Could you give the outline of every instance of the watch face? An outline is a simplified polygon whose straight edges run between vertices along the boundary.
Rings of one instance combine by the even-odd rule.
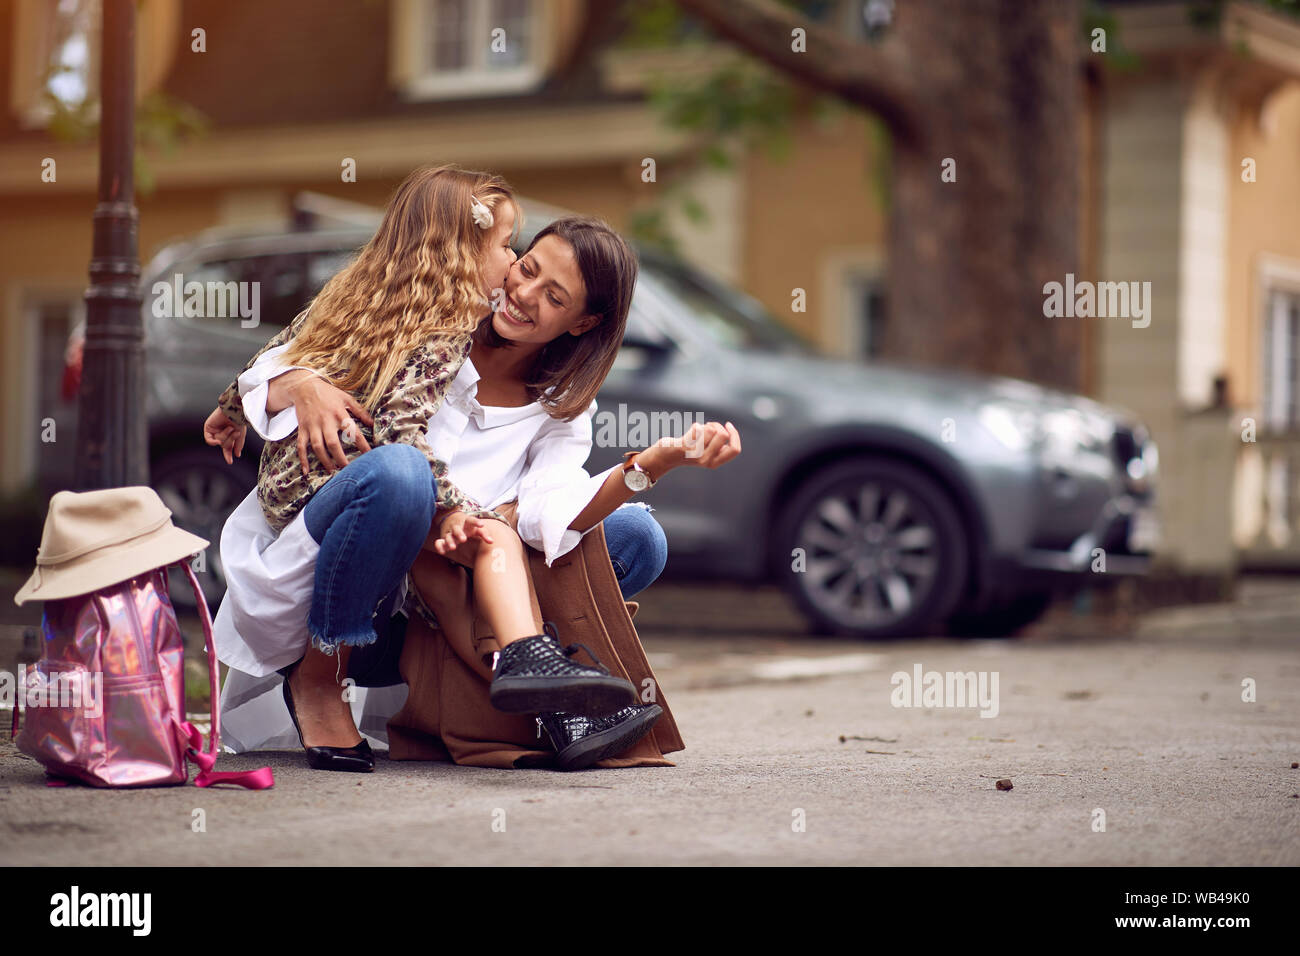
[[[625,485],[630,489],[636,492],[644,490],[648,487],[649,481],[648,477],[645,473],[635,470],[630,470],[624,474]]]

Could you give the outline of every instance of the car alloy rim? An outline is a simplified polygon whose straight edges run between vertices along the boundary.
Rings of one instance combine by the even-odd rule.
[[[800,524],[795,545],[804,549],[803,589],[812,602],[824,612],[845,625],[883,627],[905,617],[929,594],[938,566],[938,536],[928,513],[918,508],[916,499],[905,490],[872,481],[859,485],[856,489],[829,493],[817,501]]]

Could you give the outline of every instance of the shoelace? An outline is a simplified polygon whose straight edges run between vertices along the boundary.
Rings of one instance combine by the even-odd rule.
[[[579,649],[585,651],[589,657],[594,663],[594,668],[605,674],[609,674],[608,669],[603,665],[592,651],[585,644],[577,643],[573,643],[562,649],[562,653],[567,657],[572,657],[577,654]]]
[[[606,675],[610,673],[595,654],[583,643],[574,643],[562,648],[562,653],[567,657],[573,657],[579,649],[583,650],[594,663],[594,667]],[[546,620],[543,624],[543,631],[559,645],[558,629],[554,623]]]

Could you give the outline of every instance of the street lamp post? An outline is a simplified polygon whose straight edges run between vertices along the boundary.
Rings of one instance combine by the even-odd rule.
[[[80,491],[148,483],[147,434],[145,407],[143,333],[137,240],[138,213],[134,205],[135,33],[136,0],[103,0],[101,102],[98,200],[93,216],[93,247],[89,270],[92,283],[86,293],[87,317],[78,413],[79,420],[75,483]]]

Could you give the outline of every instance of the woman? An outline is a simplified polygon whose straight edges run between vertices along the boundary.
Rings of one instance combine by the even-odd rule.
[[[740,438],[731,424],[697,425],[676,441],[665,441],[592,478],[582,468],[590,449],[593,399],[618,351],[634,284],[635,263],[622,240],[602,222],[574,218],[559,220],[541,232],[511,270],[495,312],[479,328],[468,359],[429,428],[429,445],[446,460],[457,485],[487,508],[518,498],[519,535],[551,561],[574,547],[585,533],[605,519],[611,558],[627,597],[652,581],[663,564],[662,533],[644,509],[619,507],[631,498],[641,470],[653,482],[680,465],[716,468],[740,452]],[[301,650],[291,622],[301,619],[316,552],[309,537],[290,529],[279,539],[256,525],[257,513],[241,505],[223,533],[222,554],[232,591],[218,618],[218,648],[224,661],[253,678],[233,676],[226,689],[228,729],[247,748],[277,740],[267,726],[271,714],[264,701],[258,730],[245,727],[236,702],[255,693],[254,679]],[[285,374],[272,350],[240,379],[245,411],[264,436],[284,437],[297,427],[302,455],[309,443],[322,462],[346,463],[339,435],[350,432],[353,417],[366,418],[349,397],[305,370]],[[355,745],[359,736],[336,682],[342,672],[313,670],[318,694],[294,688],[305,745],[340,747]],[[429,531],[429,543],[440,553],[463,563],[474,546],[467,528]],[[383,654],[381,641],[357,668],[372,669]],[[378,616],[383,631],[398,597],[393,595]],[[389,693],[374,712],[395,710],[399,698]],[[393,513],[377,533],[388,537],[401,518]],[[376,453],[369,451],[346,468],[355,468]],[[387,470],[377,461],[375,476]]]

